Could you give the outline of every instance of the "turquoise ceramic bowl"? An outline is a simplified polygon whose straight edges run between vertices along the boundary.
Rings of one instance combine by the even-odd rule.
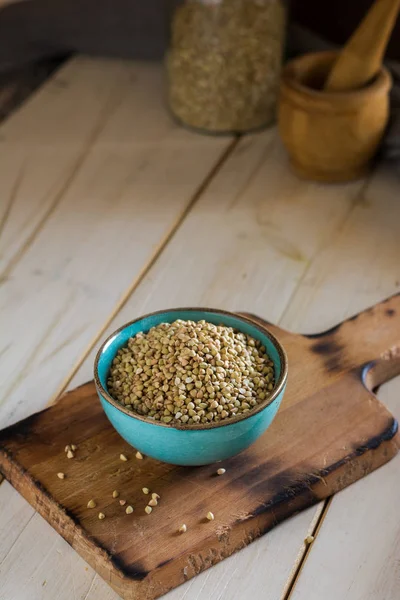
[[[251,445],[271,424],[279,408],[285,389],[288,369],[286,353],[276,338],[264,327],[246,318],[230,313],[218,310],[198,308],[187,308],[161,311],[144,316],[123,326],[111,335],[100,347],[95,360],[94,374],[97,391],[106,415],[119,434],[131,445],[145,455],[171,464],[192,466],[208,464],[226,459],[239,453]],[[130,412],[111,397],[107,389],[107,378],[111,364],[118,350],[127,343],[129,338],[140,332],[146,332],[152,327],[164,322],[172,322],[178,319],[198,321],[203,319],[216,325],[221,324],[232,327],[261,341],[274,364],[276,377],[275,389],[269,398],[249,412],[226,421],[216,423],[187,425],[165,424]]]

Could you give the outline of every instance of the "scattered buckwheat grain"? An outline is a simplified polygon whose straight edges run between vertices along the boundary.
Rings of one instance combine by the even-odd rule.
[[[313,537],[315,536],[309,535],[305,538],[305,543],[309,545],[313,543],[315,538]]]

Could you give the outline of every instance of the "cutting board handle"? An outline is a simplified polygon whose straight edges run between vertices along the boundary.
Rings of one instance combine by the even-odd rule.
[[[372,391],[381,385],[400,375],[400,353],[398,347],[393,353],[389,351],[387,357],[381,358],[368,365],[367,366],[362,377],[367,388]]]
[[[314,354],[321,357],[322,361],[317,361],[318,368],[324,368],[334,375],[353,370],[359,371],[365,385],[372,390],[400,374],[400,294],[396,294],[350,318],[330,329],[321,333],[303,336],[309,341],[310,360]],[[300,338],[252,314],[242,313],[247,317],[267,325],[270,330],[281,340],[284,346],[291,337]],[[291,358],[289,355],[289,373],[297,365],[291,365]]]
[[[363,372],[364,381],[369,389],[373,389],[400,374],[400,294],[396,294],[380,303],[354,316],[328,331],[309,337],[311,346],[316,352],[325,350],[340,357],[340,363],[346,370],[355,368],[364,367]]]

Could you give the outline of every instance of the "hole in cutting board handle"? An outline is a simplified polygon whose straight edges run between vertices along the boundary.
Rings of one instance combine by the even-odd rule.
[[[366,365],[363,370],[362,375],[362,379],[365,386],[368,390],[376,393],[377,389],[383,384],[400,375],[400,345],[392,347],[387,351],[378,359]]]

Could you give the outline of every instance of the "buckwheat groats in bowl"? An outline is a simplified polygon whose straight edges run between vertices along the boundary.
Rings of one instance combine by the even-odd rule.
[[[166,310],[149,314],[124,325],[103,342],[96,356],[94,373],[97,392],[106,415],[118,433],[142,455],[178,465],[198,465],[207,464],[233,456],[248,447],[269,427],[277,412],[285,390],[287,377],[287,357],[281,344],[262,322],[217,309],[185,308]]]
[[[107,383],[110,394],[130,411],[167,424],[174,421],[184,424],[215,422],[231,418],[238,414],[248,412],[269,396],[274,388],[274,366],[261,342],[230,327],[210,323],[203,320],[197,322],[178,319],[171,323],[162,323],[150,329],[148,333],[139,333],[132,337],[124,347],[119,350],[114,358]]]

